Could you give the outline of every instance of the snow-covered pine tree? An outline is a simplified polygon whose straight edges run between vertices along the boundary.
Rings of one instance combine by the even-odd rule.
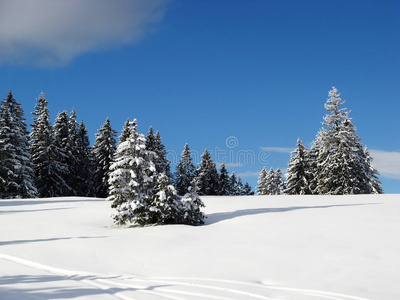
[[[117,133],[111,126],[109,118],[107,118],[104,124],[100,128],[96,134],[96,138],[92,149],[93,159],[93,192],[96,197],[102,198],[106,198],[108,195],[108,189],[109,185],[108,183],[110,170],[110,166],[116,149],[116,139]]]
[[[77,196],[89,196],[93,195],[93,165],[92,156],[88,134],[88,131],[83,121],[82,120],[78,127],[78,134],[75,147],[76,149],[76,169],[80,172],[77,172],[75,180],[75,188]]]
[[[63,196],[66,184],[64,178],[68,172],[67,166],[61,163],[61,157],[65,155],[61,149],[57,147],[55,143],[53,129],[50,123],[50,117],[46,99],[43,91],[37,100],[35,108],[32,129],[30,136],[32,156],[32,160],[34,164],[35,174],[35,181],[39,197],[54,197]]]
[[[309,149],[306,149],[305,153],[305,164],[307,168],[305,175],[308,183],[309,189],[311,194],[317,195],[318,193],[318,185],[317,187],[318,182],[317,178],[318,168],[318,161],[319,149],[319,145],[317,141],[314,141]]]
[[[155,152],[156,156],[154,161],[156,168],[157,172],[161,174],[162,173],[166,174],[166,175],[171,182],[172,179],[172,175],[170,169],[170,163],[167,158],[167,151],[165,150],[165,146],[163,145],[159,131],[157,131],[155,135],[152,127],[152,125],[149,129],[149,130],[148,134],[146,138],[146,149]]]
[[[181,223],[189,225],[200,225],[204,224],[205,214],[200,209],[205,206],[198,194],[199,188],[197,185],[197,181],[194,179],[188,189],[188,193],[183,196],[182,201],[183,210],[182,211],[183,215]]]
[[[277,190],[276,188],[276,193],[277,195],[284,194],[284,193],[286,189],[286,185],[284,180],[282,176],[282,172],[280,168],[277,168],[276,172],[275,173],[275,183]]]
[[[59,162],[66,167],[67,171],[63,176],[64,181],[66,184],[59,189],[62,191],[60,196],[73,196],[77,193],[73,187],[75,174],[70,174],[71,170],[72,170],[75,163],[75,158],[73,154],[74,147],[73,142],[70,136],[70,131],[69,118],[68,114],[65,110],[59,112],[55,120],[54,127],[54,142],[56,147],[59,148]]]
[[[24,116],[24,112],[20,104],[14,99],[11,90],[7,97],[1,102],[0,113],[0,198],[31,198],[36,197],[37,191],[34,182],[34,167],[31,158],[31,154],[28,139],[28,134],[27,127]]]
[[[61,123],[57,124],[58,122],[56,119],[55,128],[56,132],[57,140],[60,140],[57,129],[61,129],[61,132],[63,132],[64,126],[64,118],[68,117],[67,125],[68,127],[68,136],[63,138],[64,142],[59,143],[58,146],[65,149],[66,155],[66,160],[65,162],[68,166],[68,174],[67,178],[64,178],[67,183],[73,191],[70,195],[81,195],[78,191],[78,185],[81,183],[77,183],[81,180],[80,175],[81,171],[78,165],[78,155],[79,157],[78,142],[79,139],[78,134],[78,124],[76,118],[76,112],[74,108],[69,117],[66,111],[59,113],[58,118],[60,118]]]
[[[225,163],[222,163],[220,170],[219,179],[219,190],[218,195],[229,195],[230,193],[230,184],[229,175],[226,168]]]
[[[244,195],[243,189],[243,185],[242,181],[240,177],[238,177],[237,181],[237,185],[238,195]]]
[[[182,196],[186,194],[189,187],[192,181],[192,180],[196,178],[196,168],[192,161],[192,158],[190,154],[190,150],[188,144],[186,143],[183,151],[181,155],[180,160],[176,168],[176,171],[174,175],[174,184],[178,194]]]
[[[275,173],[272,167],[271,167],[267,174],[266,179],[266,185],[265,187],[267,196],[268,195],[276,195],[277,193],[277,187],[275,177]]]
[[[379,173],[372,165],[372,158],[371,158],[369,149],[365,146],[364,150],[366,162],[366,165],[368,169],[368,180],[370,187],[369,189],[369,193],[374,194],[382,194],[383,190],[381,186],[381,183],[378,178]]]
[[[318,171],[317,176],[318,184],[317,186],[319,194],[333,194],[335,195],[369,193],[369,188],[368,168],[362,145],[361,140],[356,133],[355,127],[348,116],[349,112],[344,109],[338,108],[345,102],[341,99],[337,89],[333,87],[329,94],[325,107],[330,113],[324,117],[323,127],[319,132],[317,136],[317,141],[320,147],[318,158]]]
[[[246,182],[243,187],[243,195],[253,195],[254,193],[253,194],[252,189],[248,182]]]
[[[205,149],[205,152],[201,155],[202,159],[200,163],[200,166],[198,170],[198,174],[199,174],[197,178],[198,182],[199,192],[200,195],[218,195],[218,174],[215,163],[214,163],[208,150],[209,149]]]
[[[156,186],[153,193],[152,197],[152,201],[150,205],[151,208],[149,212],[149,223],[152,224],[175,224],[180,222],[184,213],[184,208],[180,199],[176,192],[175,188],[171,185],[169,180],[165,173],[161,173],[157,180]]]
[[[292,152],[287,171],[286,176],[287,188],[285,193],[291,195],[298,195],[313,194],[310,188],[310,184],[308,180],[309,176],[307,172],[309,171],[309,166],[306,159],[306,152],[307,150],[299,138],[297,141],[297,148]]]
[[[265,165],[260,173],[258,180],[258,185],[256,188],[256,194],[259,195],[267,195],[266,184],[267,173],[266,168]]]
[[[229,178],[229,195],[239,195],[238,182],[238,180],[236,174],[233,172],[232,172]]]
[[[125,122],[120,136],[119,137],[119,142],[121,143],[125,141],[129,137],[131,128],[130,128],[132,123],[130,122],[129,117]]]
[[[116,209],[116,213],[112,215],[113,219],[116,224],[123,225],[129,222],[140,225],[145,225],[151,222],[150,211],[154,208],[151,205],[154,186],[158,176],[153,161],[155,153],[146,149],[145,142],[145,137],[137,132],[136,119],[129,124],[129,136],[127,136],[125,141],[121,142],[117,147],[114,157],[113,162],[110,167],[110,176],[109,180],[110,190],[109,196],[107,200],[112,201],[111,207]]]

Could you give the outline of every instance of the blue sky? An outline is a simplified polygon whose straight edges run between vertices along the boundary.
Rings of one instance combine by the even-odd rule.
[[[126,119],[137,118],[140,132],[146,134],[151,124],[160,134],[174,164],[187,142],[198,161],[205,148],[212,151],[215,163],[227,163],[228,171],[233,171],[255,187],[262,166],[285,169],[298,137],[308,147],[321,127],[321,121],[326,112],[324,104],[333,85],[340,91],[363,143],[371,149],[375,167],[380,171],[385,193],[400,193],[400,100],[400,2],[395,0],[378,1],[316,0],[309,1],[227,0],[114,1],[100,0],[37,1],[6,0],[0,2],[0,93],[4,98],[11,89],[16,99],[21,102],[29,122],[37,98],[42,90],[47,96],[53,120],[59,110],[76,110],[79,120],[85,120],[91,140],[106,118],[110,118],[113,128],[120,132]]]

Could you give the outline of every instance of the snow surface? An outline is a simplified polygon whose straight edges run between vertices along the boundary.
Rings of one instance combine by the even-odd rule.
[[[201,197],[207,207],[203,210],[208,216],[205,225],[196,227],[180,225],[145,227],[118,227],[112,224],[110,204],[102,199],[74,198],[0,200],[0,299],[169,299],[180,300],[203,299],[230,299],[309,300],[320,299],[355,300],[400,300],[400,195],[359,195],[355,196],[261,196]]]

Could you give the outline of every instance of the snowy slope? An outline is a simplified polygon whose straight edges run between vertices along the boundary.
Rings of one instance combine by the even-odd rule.
[[[112,224],[110,204],[102,199],[71,198],[0,200],[0,299],[205,299],[291,299],[400,300],[400,195],[365,195],[359,196],[276,196],[202,197],[208,217],[204,226],[196,227],[179,225],[148,227],[117,227]]]

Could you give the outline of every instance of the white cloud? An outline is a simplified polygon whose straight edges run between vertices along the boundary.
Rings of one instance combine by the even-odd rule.
[[[261,147],[262,150],[272,152],[286,153],[290,153],[295,150],[295,148],[283,147]]]
[[[135,42],[149,30],[150,25],[161,21],[165,8],[166,0],[56,0],[1,0],[0,5],[0,63],[47,65],[62,65],[66,64],[79,55],[89,52],[108,49]]]
[[[374,168],[378,170],[381,176],[394,179],[400,179],[400,152],[391,152],[380,150],[370,150],[371,157],[373,158],[372,164]]]

